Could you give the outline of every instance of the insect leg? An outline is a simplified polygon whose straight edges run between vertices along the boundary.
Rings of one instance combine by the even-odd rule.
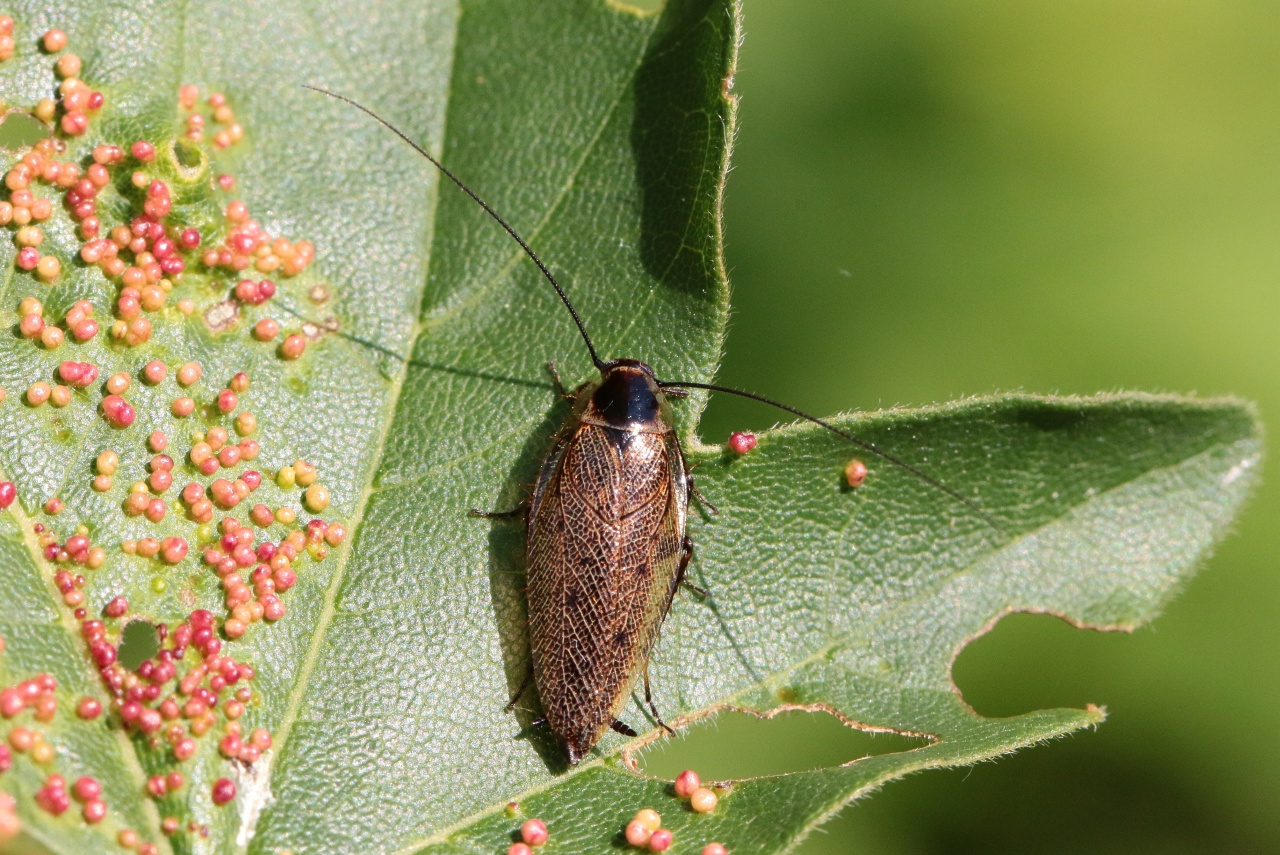
[[[703,599],[708,599],[712,596],[709,591],[688,581],[686,574],[687,569],[693,557],[694,551],[694,544],[689,536],[685,535],[682,546],[682,556],[676,574],[673,589],[683,587],[693,592]]]
[[[652,697],[648,667],[646,666],[644,677],[645,695],[646,702],[657,724],[671,735],[675,734],[674,730],[665,723],[661,717],[653,701]]]
[[[514,708],[531,683],[533,676],[533,669],[531,665],[527,671],[525,676],[515,694],[505,708],[504,712],[511,712]]]
[[[561,377],[557,369],[554,361],[547,361],[546,366],[551,375],[558,394],[563,398],[570,401],[575,401],[577,396],[573,393],[568,391],[564,385]]]
[[[490,512],[482,511],[474,508],[469,511],[469,516],[493,519],[501,519],[510,518],[527,515],[529,507],[527,500],[508,511]]]
[[[630,737],[636,737],[638,735],[630,726],[623,722],[615,719],[610,725],[611,729],[620,734]]]
[[[686,485],[689,493],[697,499],[703,506],[709,510],[712,515],[719,515],[718,508],[714,505],[697,489],[692,472],[686,473]]]

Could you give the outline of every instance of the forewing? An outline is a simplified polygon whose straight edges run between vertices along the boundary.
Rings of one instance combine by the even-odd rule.
[[[663,434],[625,434],[595,425],[581,425],[566,444],[554,470],[546,478],[530,525],[528,575],[530,637],[539,692],[550,727],[572,750],[586,751],[609,725],[643,667],[670,598],[683,541],[683,467]]]

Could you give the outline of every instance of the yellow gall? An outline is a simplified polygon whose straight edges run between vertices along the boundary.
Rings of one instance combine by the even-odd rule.
[[[44,236],[43,231],[37,226],[28,225],[19,228],[15,235],[15,239],[19,246],[26,247],[38,247],[43,242]]]
[[[152,332],[152,325],[149,319],[142,317],[138,317],[129,322],[127,331],[124,337],[126,343],[130,346],[137,346],[144,343],[150,339]]]
[[[188,397],[181,397],[173,400],[171,407],[171,411],[174,416],[180,418],[185,418],[191,415],[195,409],[195,403],[193,399]]]
[[[166,292],[161,286],[150,284],[141,289],[140,294],[140,300],[142,308],[147,311],[153,312],[163,308],[167,300]]]
[[[661,817],[657,812],[651,809],[645,808],[636,813],[633,821],[648,829],[650,832],[655,831],[661,828]]]
[[[61,262],[56,257],[47,255],[40,258],[37,263],[36,272],[41,279],[47,282],[51,282],[59,277],[61,272]]]
[[[60,52],[66,48],[69,40],[67,35],[64,31],[57,29],[50,29],[43,35],[42,44],[45,50],[51,53]]]
[[[25,316],[30,314],[43,315],[44,308],[42,302],[34,296],[28,296],[21,300],[19,306],[19,315]]]
[[[70,388],[64,385],[56,385],[52,387],[50,395],[50,402],[53,406],[61,408],[70,404],[72,397],[72,393]]]
[[[44,741],[40,741],[33,746],[31,750],[31,757],[34,762],[40,765],[46,765],[53,762],[56,758],[57,754],[56,748],[51,744]]]
[[[119,465],[119,455],[113,450],[108,449],[100,452],[95,461],[95,466],[98,472],[104,475],[114,475]]]
[[[265,342],[273,340],[280,333],[280,327],[278,322],[270,318],[263,318],[254,325],[252,335],[259,341]]]
[[[91,485],[93,490],[97,492],[107,492],[112,489],[113,483],[113,479],[107,475],[98,475],[93,478]]]
[[[294,462],[293,467],[297,484],[303,487],[308,487],[315,483],[318,477],[318,469],[301,458]]]
[[[148,507],[149,501],[147,495],[143,492],[133,491],[126,499],[124,503],[124,510],[127,515],[132,516],[137,516],[144,513]]]
[[[53,350],[57,349],[65,342],[65,333],[58,327],[50,325],[46,325],[40,334],[41,343],[48,349]]]
[[[191,505],[189,513],[192,519],[200,523],[207,523],[212,520],[214,512],[213,503],[208,499],[201,498]]]
[[[306,489],[304,496],[304,502],[309,510],[316,513],[323,511],[329,506],[330,500],[329,492],[323,485],[315,484]]]
[[[285,525],[289,525],[296,521],[296,513],[292,508],[286,507],[281,507],[276,510],[275,515],[277,522]]]
[[[58,58],[55,64],[55,69],[58,75],[63,78],[69,78],[78,77],[82,68],[82,62],[79,56],[75,54],[68,53]]]
[[[690,795],[690,805],[693,810],[699,813],[708,813],[714,810],[718,802],[718,798],[712,790],[701,786]]]
[[[227,429],[219,425],[215,425],[209,429],[206,439],[211,449],[215,452],[219,450],[227,443],[229,436]]]
[[[177,377],[179,384],[185,387],[192,385],[201,378],[203,371],[202,367],[199,362],[191,361],[180,366],[177,372]]]
[[[108,394],[122,395],[127,391],[130,385],[130,378],[128,374],[124,372],[117,372],[109,376],[105,384]]]
[[[289,489],[296,485],[296,475],[294,467],[286,466],[278,470],[276,477],[277,486],[283,489]]]
[[[237,415],[235,421],[235,428],[237,433],[241,436],[246,436],[251,434],[255,431],[257,424],[256,417],[252,412],[244,411]]]
[[[41,381],[33,384],[27,389],[26,396],[27,402],[33,406],[40,406],[49,400],[52,391],[49,383]]]

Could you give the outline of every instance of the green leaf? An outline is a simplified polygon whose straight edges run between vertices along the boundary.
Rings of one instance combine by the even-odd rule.
[[[53,288],[8,264],[0,311],[15,328],[20,298],[37,293],[53,318],[87,298],[105,330],[91,342],[48,351],[15,334],[0,340],[0,469],[18,485],[19,501],[0,517],[0,677],[7,686],[45,671],[57,676],[58,717],[31,725],[59,749],[48,767],[19,756],[0,784],[15,796],[28,838],[53,853],[101,852],[124,825],[173,852],[503,852],[522,817],[544,817],[558,852],[608,849],[639,807],[660,809],[682,852],[717,838],[739,853],[785,850],[847,801],[913,769],[970,763],[1101,721],[1101,710],[1050,710],[998,721],[975,716],[950,685],[949,663],[963,644],[1009,610],[1048,610],[1085,625],[1127,628],[1149,619],[1226,527],[1255,478],[1260,448],[1252,412],[1239,403],[1121,394],[1081,400],[1011,396],[835,420],[956,488],[1000,522],[997,529],[919,478],[871,457],[868,483],[855,491],[841,481],[852,447],[811,424],[770,431],[741,459],[693,439],[704,395],[674,405],[700,487],[721,513],[694,516],[695,578],[712,599],[676,601],[650,668],[659,707],[676,724],[721,709],[826,708],[861,726],[925,735],[927,746],[818,771],[736,783],[712,815],[692,815],[659,782],[627,771],[624,737],[609,735],[595,756],[571,771],[528,712],[502,710],[527,670],[519,525],[470,519],[467,508],[505,508],[521,500],[566,413],[543,368],[553,358],[571,382],[592,372],[572,322],[536,270],[495,224],[384,129],[344,105],[298,88],[304,82],[352,95],[421,140],[526,237],[569,291],[604,357],[643,357],[666,379],[711,380],[728,318],[728,290],[720,259],[720,198],[733,126],[732,73],[739,30],[732,0],[675,0],[656,16],[592,0],[551,3],[325,3],[325,7],[64,3],[55,21],[34,4],[17,6],[19,55],[0,67],[0,98],[29,108],[52,87],[51,59],[34,48],[35,33],[61,25],[108,105],[71,152],[81,158],[97,143],[150,139],[170,155],[151,170],[175,186],[176,218],[215,235],[226,229],[210,177],[228,171],[265,231],[316,245],[317,262],[296,277],[279,277],[277,297],[212,330],[204,311],[223,301],[239,276],[191,262],[144,346],[126,347],[107,336],[120,285],[74,259],[80,245],[64,210],[51,219],[42,250],[60,256],[65,273]],[[189,761],[122,729],[116,714],[81,722],[72,710],[82,695],[109,701],[34,528],[39,522],[64,540],[80,525],[109,553],[103,567],[83,573],[89,618],[123,594],[132,616],[177,626],[199,607],[225,618],[223,587],[199,554],[215,538],[174,505],[160,525],[121,512],[130,483],[145,477],[148,433],[164,429],[175,461],[173,488],[211,481],[188,462],[196,431],[233,423],[209,405],[239,371],[252,379],[238,405],[257,414],[258,459],[264,485],[231,513],[245,523],[252,502],[299,510],[299,524],[273,523],[259,536],[277,541],[310,517],[299,486],[271,477],[301,457],[317,467],[332,500],[320,518],[344,522],[350,536],[327,557],[303,550],[282,620],[255,624],[221,651],[255,670],[242,728],[270,730],[272,748],[247,768],[218,755],[224,712]],[[149,358],[169,363],[170,377],[126,392],[138,421],[118,431],[100,417],[101,386],[78,391],[65,409],[25,405],[20,393],[71,357],[135,375]],[[184,82],[225,93],[246,138],[226,151],[167,145],[184,129],[173,99]],[[49,773],[100,779],[110,815],[99,827],[39,810],[32,798]],[[155,535],[187,538],[192,553],[175,567],[119,551],[122,542]],[[315,336],[298,360],[247,334],[266,315]],[[130,213],[129,166],[98,203],[107,228]],[[110,491],[91,490],[94,458],[110,447],[123,461]],[[180,768],[186,785],[155,803],[144,795],[145,777]],[[172,374],[187,359],[203,363],[203,380],[184,392]],[[210,787],[223,776],[238,783],[237,799],[216,808]],[[187,394],[201,406],[189,422],[170,416],[171,399]],[[638,704],[626,718],[658,737]],[[51,517],[39,508],[56,494],[67,508]],[[180,832],[165,838],[161,817],[177,817]]]

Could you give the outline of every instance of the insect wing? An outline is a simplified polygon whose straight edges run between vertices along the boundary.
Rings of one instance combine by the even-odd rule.
[[[645,665],[678,581],[686,522],[687,490],[683,459],[673,432],[627,431],[581,423],[547,460],[536,491],[529,521],[527,570],[530,636],[535,678],[549,727],[564,744],[572,763],[581,758],[609,727]]]

